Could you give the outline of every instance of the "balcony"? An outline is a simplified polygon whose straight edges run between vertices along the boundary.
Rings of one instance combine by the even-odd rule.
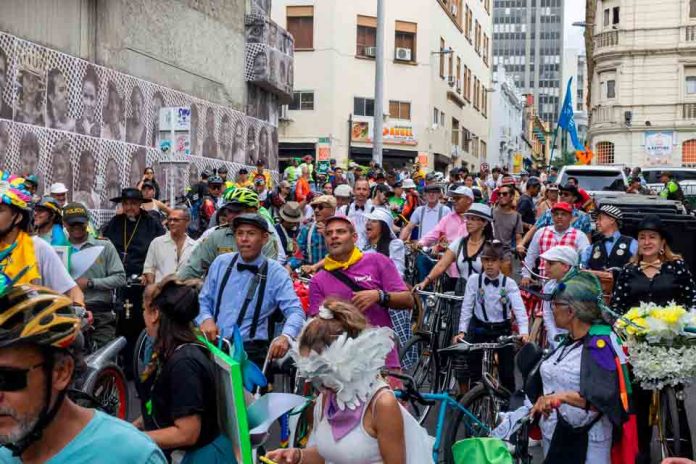
[[[613,30],[607,32],[601,33],[596,35],[594,40],[596,49],[604,48],[606,47],[615,46],[619,44],[619,30]]]
[[[684,103],[680,106],[682,106],[682,118],[686,120],[691,120],[696,119],[696,103]]]
[[[616,122],[615,115],[614,107],[609,106],[607,107],[600,106],[592,109],[592,119],[593,123],[612,123]]]

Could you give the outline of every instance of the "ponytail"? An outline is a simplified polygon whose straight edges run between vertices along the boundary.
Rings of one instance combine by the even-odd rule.
[[[344,300],[333,298],[329,298],[324,301],[319,315],[306,326],[299,338],[299,351],[306,350],[314,351],[320,353],[328,346],[339,336],[346,332],[350,338],[356,338],[362,331],[368,327],[368,323],[365,317],[360,310],[352,304]]]

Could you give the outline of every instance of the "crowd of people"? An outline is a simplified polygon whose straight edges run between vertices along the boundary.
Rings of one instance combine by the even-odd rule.
[[[230,462],[230,447],[218,424],[212,359],[197,334],[213,341],[240,331],[247,356],[258,366],[289,354],[321,394],[314,411],[316,429],[307,449],[271,452],[268,457],[286,463],[416,462],[418,451],[403,438],[418,433],[407,411],[385,391],[400,385],[393,377],[380,378],[381,368],[399,370],[411,361],[399,358],[398,347],[410,340],[417,289],[436,289],[464,297],[453,343],[494,341],[516,331],[524,344],[529,340],[529,314],[520,293],[543,279],[544,323],[552,353],[541,367],[544,394],[537,399],[533,411],[541,415],[544,452],[555,463],[574,435],[557,433],[561,426],[585,434],[581,462],[608,463],[615,433],[627,422],[628,412],[619,406],[619,384],[592,385],[581,365],[593,335],[610,331],[611,313],[624,313],[642,301],[696,308],[696,290],[688,265],[670,247],[673,238],[658,215],[645,214],[635,238],[621,235],[623,212],[617,206],[597,205],[573,176],[560,186],[556,167],[515,174],[483,164],[478,174],[458,167],[446,174],[426,171],[419,165],[386,170],[376,164],[339,166],[335,160],[321,173],[308,157],[292,160],[276,179],[260,160],[254,170],[240,169],[231,179],[226,168],[204,170],[177,206],[163,202],[154,170],[147,166],[141,180],[112,199],[117,214],[98,228],[87,204],[67,201],[68,190],[61,184],[52,184],[41,198],[35,176],[0,175],[0,269],[5,277],[0,293],[0,421],[0,462],[88,462],[77,451],[87,449],[118,462],[164,462],[179,454],[187,462]],[[131,426],[74,404],[66,394],[81,356],[73,341],[80,338],[73,305],[88,309],[97,348],[122,335],[128,339],[122,364],[129,379],[139,375],[142,415]],[[650,462],[650,392],[634,386],[641,462]],[[480,376],[480,356],[465,356],[452,363],[461,394]],[[143,329],[154,342],[154,355],[144,372],[132,372],[134,344]],[[72,278],[69,257],[93,246],[103,249],[86,272]],[[501,384],[515,390],[514,352],[511,346],[499,353]],[[346,389],[344,373],[334,372],[336,361],[365,363]],[[304,307],[292,282],[299,273],[309,277],[309,304]],[[664,172],[664,197],[684,201],[679,184]],[[627,193],[648,193],[638,168],[632,171]],[[306,360],[314,357],[331,367],[322,370]],[[414,269],[407,269],[407,255],[414,253]],[[359,454],[359,458],[345,458],[347,449]],[[605,302],[606,282],[614,293]]]

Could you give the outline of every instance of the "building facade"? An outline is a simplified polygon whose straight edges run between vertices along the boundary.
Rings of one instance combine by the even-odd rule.
[[[506,74],[504,66],[498,65],[497,70],[494,74],[493,81],[493,91],[491,95],[491,118],[495,124],[491,124],[489,137],[491,154],[489,158],[492,164],[502,167],[506,167],[512,172],[518,173],[522,168],[524,158],[530,158],[531,152],[523,137],[524,133],[524,115],[525,99],[516,86],[512,77]]]
[[[540,118],[553,124],[557,121],[560,110],[562,87],[564,0],[494,0],[493,35],[493,65],[503,64],[506,70],[513,78],[517,87],[525,93],[533,94],[537,113]]]
[[[383,163],[388,166],[401,166],[419,159],[433,168],[442,171],[451,166],[465,165],[477,168],[488,156],[490,68],[491,0],[405,0],[397,2],[385,2],[385,99]],[[333,157],[342,165],[349,159],[364,163],[372,158],[372,131],[374,119],[374,86],[376,30],[376,2],[369,0],[342,1],[278,0],[273,3],[272,18],[295,36],[295,59],[296,67],[294,99],[282,116],[279,128],[281,160],[311,154],[321,162]]]
[[[592,95],[589,135],[597,164],[622,164],[634,166],[696,166],[696,2],[687,0],[672,0],[668,2],[640,2],[625,0],[602,0],[596,2],[593,47],[594,72],[591,77]]]

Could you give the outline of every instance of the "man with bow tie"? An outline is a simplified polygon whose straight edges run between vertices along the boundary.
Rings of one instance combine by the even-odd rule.
[[[621,210],[613,205],[604,204],[599,207],[596,222],[597,229],[601,234],[601,239],[596,241],[592,246],[585,249],[582,254],[582,266],[594,271],[603,271],[613,268],[622,268],[636,254],[638,247],[637,241],[631,237],[622,235],[619,231],[620,224],[623,216]]]
[[[235,239],[239,251],[218,256],[212,263],[200,295],[200,312],[196,321],[207,338],[212,341],[216,336],[231,337],[234,325],[239,326],[248,357],[259,366],[263,365],[267,351],[271,359],[283,357],[304,324],[305,316],[289,275],[280,263],[262,255],[262,248],[269,239],[269,224],[263,217],[257,214],[244,214],[235,218],[232,223]],[[285,320],[281,335],[269,343],[269,320],[277,308],[283,313]]]

